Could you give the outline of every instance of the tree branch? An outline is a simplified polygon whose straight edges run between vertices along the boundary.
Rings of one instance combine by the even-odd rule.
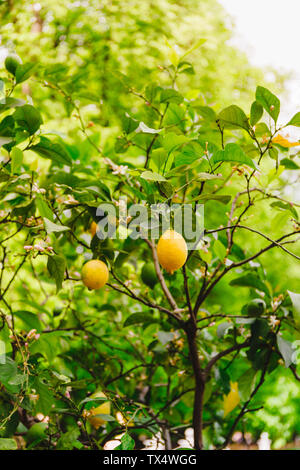
[[[208,377],[207,376],[214,365],[218,360],[234,351],[238,351],[248,346],[249,346],[250,342],[251,341],[247,340],[243,343],[234,345],[231,347],[227,349],[222,351],[214,356],[212,358],[208,363],[204,370],[204,373],[206,377]]]

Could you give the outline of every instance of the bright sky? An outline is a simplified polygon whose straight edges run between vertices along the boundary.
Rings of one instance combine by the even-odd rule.
[[[282,105],[282,117],[287,118],[300,110],[300,64],[299,55],[300,33],[300,0],[218,0],[234,20],[236,33],[233,41],[234,45],[246,52],[251,63],[260,67],[266,67],[271,66],[279,71],[286,72],[290,72],[290,78],[287,85],[289,96],[283,98]]]

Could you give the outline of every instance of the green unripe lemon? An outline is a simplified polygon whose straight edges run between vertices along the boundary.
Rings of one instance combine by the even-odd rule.
[[[153,289],[158,280],[157,277],[157,276],[153,263],[149,262],[150,263],[145,263],[142,269],[141,274],[141,278],[144,283],[145,284],[151,288]]]
[[[266,309],[266,304],[263,299],[253,299],[247,306],[247,310],[249,315],[253,315],[254,316],[263,314]]]

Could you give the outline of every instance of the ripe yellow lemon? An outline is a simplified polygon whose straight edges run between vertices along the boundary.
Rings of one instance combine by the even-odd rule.
[[[183,266],[187,258],[187,246],[185,241],[183,237],[177,232],[173,230],[167,230],[160,238],[157,247],[157,253],[159,261],[163,268],[168,272],[172,274],[176,270]]]
[[[82,271],[82,280],[85,286],[91,289],[99,289],[104,286],[107,282],[109,277],[109,273],[107,265],[103,262],[99,260],[90,260],[83,266]]]
[[[106,423],[107,422],[100,417],[97,417],[97,415],[104,414],[110,415],[110,403],[111,402],[107,401],[96,407],[94,407],[87,411],[87,410],[84,411],[84,415],[86,418],[95,429],[99,429],[98,428]],[[106,395],[102,392],[98,391],[91,395],[90,398],[97,398],[106,397]]]
[[[89,231],[90,231],[92,238],[94,237],[97,231],[97,229],[98,227],[96,222],[94,220],[91,224]]]

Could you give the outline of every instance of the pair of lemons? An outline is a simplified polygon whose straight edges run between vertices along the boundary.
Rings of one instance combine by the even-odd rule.
[[[187,246],[183,237],[177,232],[173,230],[167,230],[160,238],[157,247],[157,254],[159,262],[164,269],[171,274],[176,270],[182,267],[186,261],[187,257]],[[102,260],[90,260],[83,266],[82,273],[82,280],[85,286],[91,289],[99,289],[107,283],[109,276],[109,271],[107,266]],[[144,274],[144,278],[148,277],[145,267]]]

